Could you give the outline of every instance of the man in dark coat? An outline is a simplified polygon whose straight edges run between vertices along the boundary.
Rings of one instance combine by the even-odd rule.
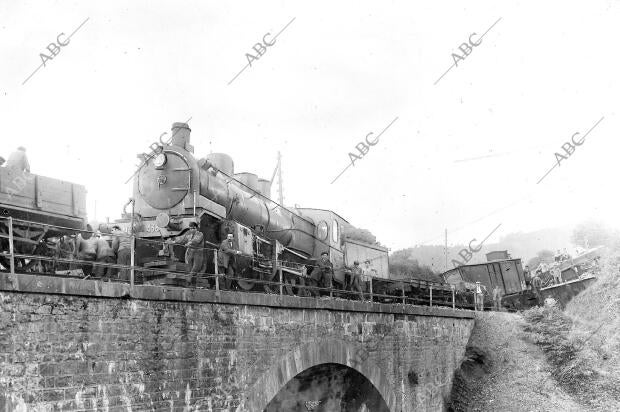
[[[360,296],[360,300],[364,300],[364,297],[361,285],[361,278],[363,271],[360,266],[358,261],[354,261],[354,265],[351,274],[351,282],[350,286],[352,292],[358,292]]]
[[[72,260],[75,258],[76,249],[74,240],[67,235],[61,236],[57,245],[56,246],[56,257],[63,259]],[[59,270],[69,270],[73,268],[69,263],[63,262],[59,262],[57,268]]]
[[[226,289],[231,289],[232,280],[228,278],[233,277],[236,266],[235,256],[241,254],[241,252],[235,249],[233,244],[234,238],[233,234],[229,233],[226,238],[220,244],[217,257],[218,259],[218,263],[219,273],[223,273],[227,276],[224,279]]]
[[[121,230],[120,226],[116,225],[112,227],[113,231],[114,237],[112,244],[112,248],[117,257],[116,262],[118,265],[129,266],[131,265],[131,245],[132,241],[129,235],[125,232]],[[130,278],[130,269],[122,268],[119,273],[119,279],[128,281]]]
[[[192,286],[196,286],[197,275],[203,265],[205,252],[204,245],[204,238],[203,233],[198,230],[198,224],[195,222],[189,222],[189,230],[172,242],[175,244],[180,244],[186,246],[185,258],[185,262],[188,266],[190,273]]]
[[[532,279],[531,283],[532,285],[532,289],[537,301],[537,305],[539,306],[544,305],[544,300],[543,302],[541,291],[542,285],[542,281],[538,274],[538,272]]]
[[[328,252],[322,252],[320,261],[318,260],[317,264],[313,269],[311,273],[310,278],[317,282],[318,285],[325,288],[332,288],[333,264],[329,260],[329,256]]]
[[[531,272],[529,268],[529,265],[526,265],[523,274],[524,272],[524,277],[526,290],[531,288]]]

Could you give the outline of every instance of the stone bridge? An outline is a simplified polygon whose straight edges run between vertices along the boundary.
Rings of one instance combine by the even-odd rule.
[[[443,308],[233,292],[140,285],[133,286],[98,281],[35,276],[0,274],[0,410],[62,410],[281,411],[407,411],[442,410],[451,390],[453,373],[460,365],[474,322],[473,312]]]

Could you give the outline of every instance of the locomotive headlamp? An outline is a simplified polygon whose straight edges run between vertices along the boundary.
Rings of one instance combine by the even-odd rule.
[[[167,213],[163,212],[162,212],[157,215],[156,220],[156,225],[160,228],[165,228],[169,225],[170,221],[170,217]]]
[[[154,166],[159,168],[160,167],[164,166],[164,165],[166,162],[167,158],[165,154],[164,153],[160,153],[154,158],[153,162]]]

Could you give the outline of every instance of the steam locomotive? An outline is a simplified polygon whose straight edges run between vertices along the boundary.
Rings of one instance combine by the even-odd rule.
[[[256,280],[273,281],[280,270],[290,293],[293,288],[310,284],[309,276],[318,256],[326,251],[334,267],[334,287],[345,287],[347,270],[356,261],[363,262],[369,260],[378,278],[388,278],[388,252],[386,248],[346,237],[353,226],[333,211],[308,208],[288,208],[271,200],[271,182],[251,173],[235,173],[233,159],[226,154],[216,153],[197,159],[190,141],[191,128],[185,123],[173,123],[172,128],[172,139],[158,148],[152,156],[140,155],[143,163],[133,182],[132,212],[125,211],[123,218],[115,223],[128,232],[133,232],[138,238],[136,245],[136,265],[150,269],[143,274],[146,281],[174,283],[175,272],[184,272],[187,268],[183,262],[183,247],[175,246],[170,254],[162,242],[187,230],[190,222],[197,222],[206,244],[205,257],[202,272],[215,274],[214,250],[229,233],[234,234],[234,247],[243,253],[237,259],[234,275],[236,286],[246,291],[258,287]]]

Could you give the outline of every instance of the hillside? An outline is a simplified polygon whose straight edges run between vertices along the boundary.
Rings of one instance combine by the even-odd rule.
[[[601,272],[596,283],[570,301],[564,312],[552,304],[515,314],[490,312],[477,315],[475,327],[467,347],[465,360],[456,374],[453,388],[451,410],[458,411],[601,411],[620,410],[620,304],[620,254],[616,253],[604,257]]]
[[[604,255],[602,267],[595,283],[571,300],[564,311],[559,310],[556,306],[547,304],[544,308],[533,308],[523,313],[527,323],[526,329],[528,337],[542,349],[550,366],[551,374],[559,386],[572,395],[573,399],[578,400],[586,410],[601,411],[620,410],[620,340],[618,336],[620,294],[618,275],[617,255]]]
[[[589,336],[588,347],[598,353],[600,360],[606,360],[599,365],[603,370],[620,373],[620,272],[618,262],[620,262],[620,254],[615,254],[603,259],[603,268],[597,282],[573,299],[566,307],[565,313],[573,319],[575,335],[584,334]]]
[[[554,251],[558,249],[572,249],[571,238],[571,229],[563,228],[553,228],[524,233],[522,232],[509,234],[501,238],[499,242],[490,244],[485,244],[479,252],[474,255],[468,263],[480,263],[486,261],[485,253],[495,250],[508,250],[512,257],[521,259],[525,262],[536,255],[539,251],[546,249]],[[444,247],[440,245],[417,245],[417,246],[393,252],[408,255],[409,259],[416,260],[422,266],[427,266],[437,273],[444,273],[445,263]],[[448,247],[448,268],[452,268],[452,259],[462,260],[458,255],[460,249],[468,247],[464,245],[454,245]],[[474,242],[474,246],[478,244]]]
[[[618,401],[616,405],[620,410],[620,272],[619,267],[620,253],[615,252],[604,258],[602,271],[597,282],[573,299],[567,306],[564,312],[572,321],[572,328],[568,337],[574,341],[583,342],[581,351],[580,358],[594,373],[593,381],[587,390],[601,399],[595,399],[595,404],[611,399]]]

